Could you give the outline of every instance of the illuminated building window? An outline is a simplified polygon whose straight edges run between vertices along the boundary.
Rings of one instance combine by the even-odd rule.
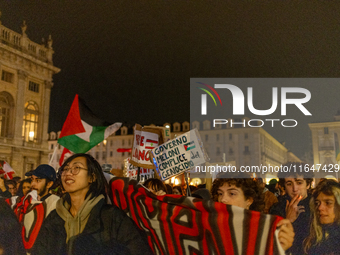
[[[34,102],[30,101],[25,103],[25,111],[23,121],[22,135],[24,140],[28,142],[37,142],[38,121],[39,113],[37,104]]]

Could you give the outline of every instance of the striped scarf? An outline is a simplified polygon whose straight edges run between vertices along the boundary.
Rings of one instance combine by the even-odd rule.
[[[249,255],[258,254],[284,254],[277,237],[276,225],[282,218],[275,216],[262,214],[258,212],[246,210],[239,207],[227,205],[209,200],[202,200],[197,198],[174,195],[157,196],[147,191],[134,180],[129,181],[127,178],[113,178],[110,183],[114,203],[131,217],[139,228],[143,229],[147,235],[149,244],[155,254],[241,254],[245,254]]]

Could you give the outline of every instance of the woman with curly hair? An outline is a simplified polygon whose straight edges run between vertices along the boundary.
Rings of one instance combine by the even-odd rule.
[[[263,189],[257,181],[251,178],[223,178],[223,175],[218,175],[218,178],[214,180],[213,185],[211,190],[211,194],[214,201],[223,203],[229,205],[237,206],[245,209],[257,211],[262,212],[264,208]],[[283,249],[286,250],[292,246],[294,239],[294,233],[292,225],[289,220],[284,219],[279,222],[277,226],[281,228],[278,235],[279,241]]]
[[[340,236],[340,184],[333,180],[329,180],[325,179],[319,183],[315,189],[310,202],[311,220],[310,235],[304,240],[304,249],[307,254],[340,254],[340,248],[339,244]]]

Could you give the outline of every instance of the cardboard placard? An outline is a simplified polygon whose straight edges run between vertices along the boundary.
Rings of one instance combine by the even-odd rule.
[[[150,154],[157,171],[160,176],[161,180],[166,180],[174,176],[181,174],[197,165],[205,163],[207,161],[208,157],[204,151],[202,143],[200,142],[199,135],[196,129],[194,129],[165,143],[151,151]]]
[[[131,179],[137,180],[138,169],[139,168],[131,164],[130,163],[130,158],[124,159],[125,163],[126,172],[125,176]],[[144,183],[147,179],[152,178],[154,178],[154,169],[140,168],[140,183]]]
[[[132,153],[130,163],[137,167],[141,167],[151,169],[155,169],[155,166],[151,163],[150,158],[149,150],[150,150],[162,144],[163,142],[163,127],[152,127],[148,126],[143,128],[140,124],[136,124],[134,128],[134,135],[132,149]]]

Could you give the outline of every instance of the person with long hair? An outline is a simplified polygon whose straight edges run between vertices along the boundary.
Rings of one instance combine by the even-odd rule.
[[[25,197],[31,190],[31,178],[27,178],[23,180],[22,180],[19,185],[18,192],[17,190],[17,195],[20,197]]]
[[[327,179],[320,182],[315,189],[310,202],[311,218],[311,223],[309,235],[304,242],[304,249],[307,254],[340,254],[340,248],[339,244],[340,236],[340,184],[333,180],[327,180]]]
[[[57,203],[56,208],[44,221],[31,254],[137,254],[152,254],[145,235],[125,213],[117,207],[106,203],[107,183],[100,165],[91,155],[85,154],[75,154],[68,158],[61,167],[58,173],[63,189],[66,193]]]

